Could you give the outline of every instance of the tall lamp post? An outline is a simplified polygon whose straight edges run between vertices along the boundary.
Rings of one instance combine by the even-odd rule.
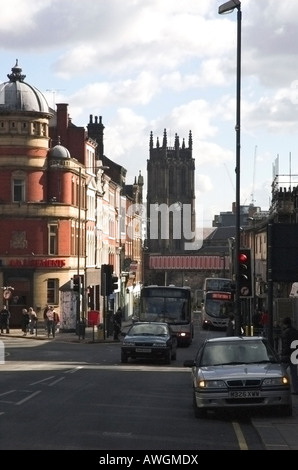
[[[223,14],[229,13],[237,9],[237,61],[236,84],[236,124],[235,128],[236,134],[236,165],[235,169],[236,177],[236,221],[235,244],[234,257],[235,267],[234,265],[236,286],[235,291],[235,306],[236,312],[235,323],[235,331],[237,335],[241,334],[241,310],[240,287],[239,257],[240,251],[240,155],[241,145],[240,141],[241,131],[241,114],[240,110],[241,98],[241,21],[242,19],[241,4],[240,0],[231,0],[219,6],[218,13]]]

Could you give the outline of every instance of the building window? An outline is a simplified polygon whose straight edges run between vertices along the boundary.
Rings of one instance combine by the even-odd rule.
[[[25,183],[24,179],[14,179],[13,182],[13,202],[25,202]]]
[[[50,305],[58,305],[59,301],[59,280],[57,279],[48,279],[47,282],[47,304]]]
[[[56,225],[49,225],[49,231],[48,229],[49,237],[49,255],[57,255],[58,253],[58,226]]]

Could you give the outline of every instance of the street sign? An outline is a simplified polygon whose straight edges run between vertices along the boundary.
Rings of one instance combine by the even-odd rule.
[[[11,298],[12,294],[13,293],[9,290],[7,289],[3,291],[3,297],[5,300],[9,300]]]

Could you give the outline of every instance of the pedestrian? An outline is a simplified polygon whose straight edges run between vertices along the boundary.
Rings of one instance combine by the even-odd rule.
[[[252,318],[254,333],[254,334],[260,336],[263,329],[261,321],[261,316],[262,316],[260,311],[258,309],[254,314]]]
[[[46,322],[47,319],[47,313],[50,307],[48,306],[50,305],[46,305],[43,311],[43,317]]]
[[[269,327],[269,316],[268,311],[264,310],[261,316],[261,322],[263,329],[263,333],[264,337],[268,337]]]
[[[43,311],[43,316],[45,327],[46,332],[47,330],[47,313],[49,309],[49,305],[47,303]]]
[[[4,305],[2,310],[0,312],[0,322],[1,334],[3,334],[5,329],[7,334],[9,334],[9,327],[10,313],[6,305]]]
[[[33,308],[34,307],[30,307],[28,311],[30,319],[29,328],[30,334],[34,334],[34,329],[37,329],[37,315]]]
[[[28,312],[26,308],[23,308],[22,311],[22,316],[21,323],[23,334],[23,336],[25,336],[27,335],[30,319],[29,313]]]
[[[273,338],[274,348],[277,353],[279,353],[280,349],[280,342],[282,330],[280,326],[278,321],[275,321],[273,324]]]
[[[226,336],[234,336],[235,334],[235,322],[234,315],[230,313],[228,318],[229,318],[227,327],[226,332]]]
[[[113,326],[114,340],[119,340],[119,335],[121,331],[122,321],[122,311],[120,307],[119,307],[113,317]]]
[[[283,327],[281,335],[281,359],[285,364],[286,368],[289,368],[291,377],[292,387],[292,393],[298,396],[298,381],[297,364],[294,364],[291,360],[291,356],[292,352],[296,349],[296,345],[292,345],[293,341],[298,340],[298,330],[292,326],[291,317],[285,317],[283,321]]]
[[[59,332],[60,322],[60,318],[57,312],[55,310],[54,313],[54,318],[55,328],[55,332]]]
[[[49,307],[46,313],[47,319],[47,330],[48,336],[49,338],[52,333],[52,337],[55,338],[56,328],[56,326],[59,320],[59,316],[58,315],[55,311],[53,306],[49,306]]]

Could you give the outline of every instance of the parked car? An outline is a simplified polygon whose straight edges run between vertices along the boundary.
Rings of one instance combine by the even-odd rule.
[[[124,336],[121,347],[121,363],[127,363],[128,358],[137,359],[135,358],[158,359],[163,359],[167,364],[171,364],[171,360],[176,360],[177,348],[177,338],[168,324],[163,322],[139,322],[133,324],[127,332],[122,335]]]
[[[193,390],[193,401],[194,413],[197,418],[204,417],[208,410],[216,410],[241,408],[246,409],[259,408],[279,410],[286,416],[292,416],[292,403],[290,379],[278,356],[265,337],[249,337],[235,336],[233,337],[221,337],[207,339],[199,349],[194,360],[186,360],[183,366],[191,368],[191,378]]]

